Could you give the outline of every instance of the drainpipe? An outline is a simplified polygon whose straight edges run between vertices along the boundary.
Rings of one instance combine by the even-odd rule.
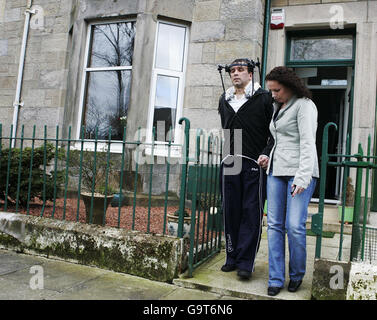
[[[268,41],[269,33],[269,27],[271,4],[271,0],[265,0],[265,14],[264,25],[263,42],[263,46],[262,67],[262,79],[260,79],[261,85],[263,89],[265,86],[265,80],[267,64]]]
[[[16,138],[17,131],[18,121],[19,108],[23,106],[24,104],[20,99],[22,84],[24,67],[25,59],[26,47],[29,29],[29,25],[31,16],[36,11],[31,10],[32,0],[27,0],[27,5],[25,13],[25,21],[21,49],[19,64],[16,92],[15,99],[13,105],[14,109],[13,118],[13,127],[12,138]],[[17,139],[12,139],[12,147],[14,147]]]

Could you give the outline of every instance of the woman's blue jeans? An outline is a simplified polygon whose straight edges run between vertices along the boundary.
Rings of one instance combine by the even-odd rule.
[[[285,235],[287,232],[289,251],[289,276],[291,280],[296,281],[302,280],[305,274],[306,268],[306,224],[308,208],[312,195],[314,191],[317,179],[313,178],[310,184],[303,192],[292,197],[290,191],[294,177],[286,176],[274,176],[270,173],[267,178],[267,230],[269,253],[269,277],[268,286],[277,287],[284,287],[285,277]]]

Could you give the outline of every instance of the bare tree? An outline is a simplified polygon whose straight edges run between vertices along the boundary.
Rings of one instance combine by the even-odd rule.
[[[92,45],[91,61],[95,66],[108,67],[127,66],[132,65],[132,58],[134,46],[135,30],[135,22],[128,22],[126,23],[114,23],[110,24],[96,25],[93,30],[93,37],[94,41]],[[113,82],[113,86],[110,90],[115,99],[107,99],[105,105],[93,99],[89,98],[90,102],[88,108],[86,118],[87,122],[90,122],[90,127],[95,124],[100,125],[101,129],[101,137],[108,137],[108,127],[112,126],[113,138],[119,138],[123,132],[119,119],[121,117],[127,115],[128,109],[128,103],[125,95],[127,95],[127,86],[128,82],[126,78],[129,71],[118,70],[105,72],[115,73],[117,79]],[[95,90],[96,84],[91,85],[91,90],[96,91],[92,94],[99,95],[101,91]],[[108,110],[116,110],[115,113],[104,112],[104,107]],[[106,80],[111,81],[111,75]],[[87,134],[92,129],[87,128]],[[111,94],[108,90],[105,94]]]

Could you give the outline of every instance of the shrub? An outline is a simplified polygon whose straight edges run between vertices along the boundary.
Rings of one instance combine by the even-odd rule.
[[[10,159],[10,163],[8,191],[8,200],[16,202],[17,198],[17,190],[19,170],[20,149],[14,148],[10,150],[7,148],[1,150],[0,157],[0,198],[4,200],[6,193],[6,188],[8,165],[8,159]],[[34,148],[33,161],[31,175],[30,202],[36,198],[43,199],[44,171],[44,144],[40,147]],[[54,162],[55,154],[55,149],[52,144],[46,143],[46,149],[45,200],[53,200],[54,196],[54,182],[56,173],[56,193],[60,192],[60,187],[64,179],[63,170],[57,170],[55,174],[54,169],[50,170],[46,169]],[[25,148],[22,152],[21,168],[20,173],[19,204],[26,207],[28,196],[29,181],[30,171],[30,167],[32,152],[32,148]],[[58,153],[57,158],[61,160],[61,152]]]
[[[73,175],[79,175],[81,167],[81,173],[82,191],[91,192],[92,188],[93,178],[94,176],[94,193],[105,194],[106,188],[106,168],[108,168],[107,177],[107,195],[116,193],[119,189],[117,186],[114,175],[115,175],[114,163],[111,159],[107,163],[107,153],[103,150],[96,152],[96,157],[94,157],[95,153],[92,151],[83,151],[81,160],[81,151],[77,150],[73,150],[70,154],[70,162],[69,160],[70,172]]]

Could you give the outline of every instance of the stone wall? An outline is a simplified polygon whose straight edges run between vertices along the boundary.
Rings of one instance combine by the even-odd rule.
[[[373,264],[366,262],[349,262],[321,259],[316,259],[314,263],[314,268],[312,286],[312,299],[317,300],[377,300],[377,265],[375,260]]]
[[[137,126],[146,127],[149,104],[150,78],[153,65],[153,57],[157,19],[167,19],[189,25],[189,43],[183,115],[191,119],[192,127],[210,129],[220,127],[219,117],[216,111],[219,97],[222,92],[221,83],[217,70],[217,65],[231,62],[236,57],[261,58],[263,27],[264,0],[178,0],[174,1],[160,0],[121,0],[117,1],[71,0],[66,1],[34,0],[32,9],[37,9],[38,14],[33,14],[27,43],[24,76],[21,95],[24,105],[21,109],[19,117],[19,125],[26,124],[26,135],[31,135],[33,124],[38,125],[37,135],[43,136],[43,125],[48,125],[48,136],[55,136],[55,125],[64,126],[64,133],[66,137],[68,126],[72,126],[72,134],[76,137],[79,107],[82,96],[82,72],[85,53],[87,22],[105,18],[135,18],[137,25],[134,56],[131,101],[129,117],[129,132],[132,138]],[[13,102],[15,95],[19,60],[24,24],[27,0],[0,0],[0,104],[1,112],[0,121],[3,125],[3,130],[8,133],[13,117]],[[230,86],[229,78],[225,76],[227,86]]]
[[[183,239],[166,236],[159,236],[121,229],[37,217],[11,213],[0,212],[0,248],[12,249],[17,251],[66,260],[72,262],[99,267],[164,282],[171,282],[182,270],[187,263]]]
[[[315,259],[314,264],[313,276],[312,285],[312,299],[317,300],[346,300],[348,282],[349,282],[351,264],[348,262],[339,261],[322,259]]]
[[[350,280],[348,284],[347,291],[347,300],[377,300],[377,266],[376,261],[373,266],[373,264],[356,262],[352,264],[350,274]]]
[[[36,124],[39,129],[37,135],[43,136],[42,125],[47,125],[49,131],[55,133],[55,126],[61,124],[66,91],[67,71],[67,54],[69,41],[69,18],[71,7],[71,1],[34,0],[32,9],[38,10],[31,19],[25,61],[24,76],[22,86],[21,99],[25,106],[20,108],[19,125],[26,124],[25,134],[31,136],[32,125]],[[9,130],[13,117],[13,104],[15,96],[20,53],[25,20],[26,0],[0,0],[0,104],[1,112],[0,121],[3,125],[4,134],[9,135]]]
[[[244,57],[254,59],[261,58],[263,35],[264,1],[260,0],[253,1],[247,0],[240,1],[228,0],[211,0],[207,1],[196,0],[192,22],[187,73],[184,111],[184,115],[190,119],[194,128],[199,127],[206,129],[221,128],[217,110],[219,98],[222,93],[221,81],[217,69],[217,64],[230,64],[235,58]],[[228,75],[224,74],[227,88],[231,85]]]

